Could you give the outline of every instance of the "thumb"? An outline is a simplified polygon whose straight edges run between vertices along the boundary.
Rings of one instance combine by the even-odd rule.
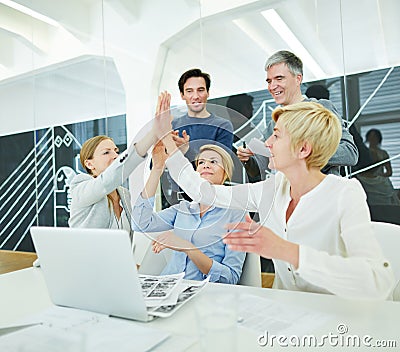
[[[187,141],[191,138],[190,137],[187,133],[186,130],[183,130],[182,135],[186,142]]]
[[[246,223],[250,224],[249,225],[249,235],[254,235],[257,231],[256,221],[255,223],[251,218],[249,214],[246,214],[245,219]]]

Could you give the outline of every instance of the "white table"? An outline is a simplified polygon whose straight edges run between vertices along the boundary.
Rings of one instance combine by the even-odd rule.
[[[369,335],[376,339],[397,341],[397,347],[389,349],[382,348],[377,350],[385,351],[389,350],[396,351],[400,350],[400,302],[353,301],[340,298],[335,296],[249,287],[213,284],[209,284],[204,290],[215,290],[216,288],[229,291],[235,291],[238,295],[245,294],[250,294],[271,299],[277,302],[294,304],[332,315],[334,317],[313,333],[317,336],[337,332],[337,325],[344,322],[349,328],[349,334],[362,336]],[[52,305],[42,275],[40,268],[29,268],[14,272],[0,275],[0,326],[4,326],[38,312]],[[195,314],[196,296],[186,304],[171,317],[166,319],[157,319],[148,323],[131,322],[133,324],[141,324],[169,332],[174,336],[188,336],[197,340],[197,328]],[[257,333],[244,329],[238,329],[238,351],[264,351],[269,349],[258,345],[257,338],[262,332]],[[325,346],[314,350],[338,350],[338,347]],[[196,342],[190,347],[190,351],[198,351],[199,347]],[[369,348],[354,348],[353,351],[376,350]],[[305,349],[298,348],[294,350],[300,351]],[[163,351],[162,345],[158,350]],[[287,351],[289,348],[281,349]]]

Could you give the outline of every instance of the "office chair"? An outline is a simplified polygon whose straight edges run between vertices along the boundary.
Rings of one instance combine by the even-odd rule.
[[[172,254],[172,250],[168,249],[164,249],[161,253],[157,254],[153,252],[151,244],[153,238],[157,237],[158,233],[146,234],[135,232],[135,258],[140,267],[138,271],[140,274],[153,275],[160,275],[160,274],[168,262]]]
[[[246,257],[243,266],[242,273],[240,279],[238,283],[240,285],[252,286],[257,287],[261,287],[261,269],[260,256],[253,253],[246,253]]]
[[[400,301],[400,257],[398,252],[400,247],[400,226],[395,224],[379,222],[374,222],[372,222],[375,234],[375,235],[379,243],[386,258],[390,261],[395,278],[396,282],[396,285],[393,292],[393,299],[396,301]]]

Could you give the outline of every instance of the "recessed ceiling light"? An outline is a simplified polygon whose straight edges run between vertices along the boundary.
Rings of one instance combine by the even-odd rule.
[[[0,0],[0,4],[1,3],[16,10],[48,24],[61,29],[61,25],[56,21],[29,8],[10,0]]]

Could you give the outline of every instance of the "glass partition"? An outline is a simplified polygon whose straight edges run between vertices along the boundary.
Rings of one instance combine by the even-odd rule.
[[[122,151],[126,148],[127,140],[125,91],[114,59],[105,55],[103,36],[104,18],[102,1],[91,1],[84,5],[74,1],[57,9],[50,2],[39,4],[29,1],[0,4],[2,50],[0,56],[0,101],[2,106],[1,117],[0,146],[2,165],[0,169],[0,249],[19,250],[33,250],[29,229],[32,225],[53,226],[68,226],[70,200],[69,185],[73,176],[83,171],[79,158],[80,147],[86,139],[99,134],[111,136]]]
[[[349,121],[349,127],[357,143],[360,155],[358,164],[350,170],[351,176],[355,177],[360,181],[366,192],[372,219],[400,224],[399,200],[400,178],[400,143],[398,136],[400,129],[400,114],[399,94],[400,82],[399,51],[400,47],[397,34],[393,35],[397,20],[395,13],[400,10],[400,4],[395,1],[365,1],[359,8],[354,2],[342,1],[343,46],[345,81],[344,80],[346,114]],[[358,59],[354,65],[354,57]]]
[[[368,193],[370,188],[380,194],[369,197],[373,219],[399,222],[400,212],[386,220],[379,209],[383,201],[388,207],[384,214],[392,213],[392,198],[400,187],[400,147],[397,136],[400,126],[399,86],[400,44],[396,15],[400,9],[400,3],[395,0],[336,0],[260,1],[240,0],[228,2],[178,0],[173,2],[147,1],[74,0],[63,3],[48,1],[18,0],[0,4],[0,94],[1,112],[0,140],[2,159],[0,173],[0,249],[32,249],[27,232],[32,224],[65,226],[68,218],[68,180],[72,174],[81,171],[77,157],[83,140],[97,134],[111,135],[123,148],[151,118],[159,91],[166,89],[172,93],[172,104],[179,109],[182,104],[177,85],[180,75],[189,68],[198,67],[211,74],[210,103],[226,108],[238,94],[251,96],[252,119],[242,112],[242,122],[262,128],[261,134],[266,134],[271,124],[270,113],[277,106],[266,89],[264,65],[267,57],[278,50],[285,49],[295,52],[304,62],[303,94],[310,86],[318,84],[328,88],[330,96],[356,139],[362,157],[357,165],[346,170],[345,176],[359,178]],[[380,145],[372,146],[365,140],[369,129],[379,130],[382,137]],[[136,182],[130,181],[130,188],[134,195],[138,191]],[[239,144],[247,127],[237,132]],[[391,189],[390,202],[381,194]],[[232,118],[226,110],[219,112],[226,119]],[[240,129],[240,118],[234,123],[236,130]],[[64,195],[58,192],[64,186]]]

